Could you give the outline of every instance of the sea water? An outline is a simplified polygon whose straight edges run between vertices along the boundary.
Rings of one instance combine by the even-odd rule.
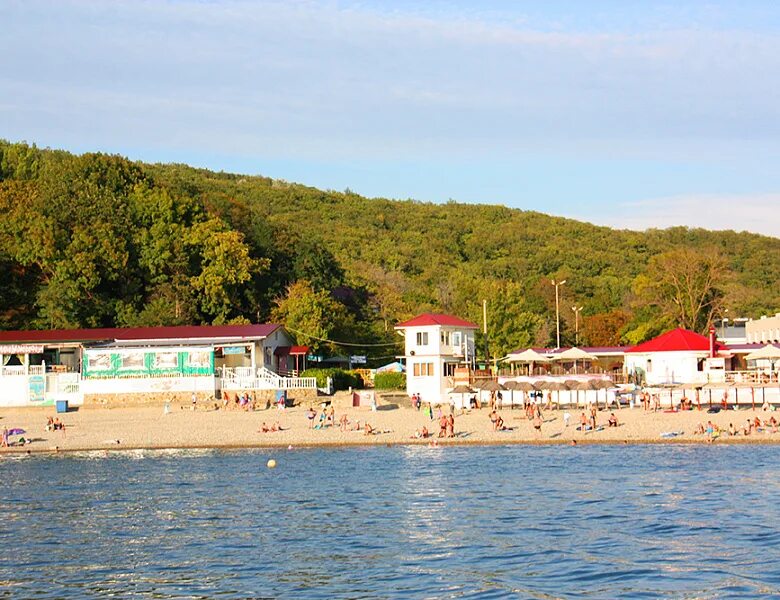
[[[141,598],[657,598],[777,597],[780,593],[780,446],[657,446],[613,445],[568,447],[389,447],[256,451],[147,451],[0,459],[0,598],[136,597]],[[277,460],[277,469],[265,467],[269,458]]]

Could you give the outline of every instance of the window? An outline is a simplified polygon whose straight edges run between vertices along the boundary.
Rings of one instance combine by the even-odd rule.
[[[433,376],[434,372],[434,367],[433,363],[414,363],[413,368],[413,375],[416,377]]]
[[[417,346],[427,346],[428,344],[428,332],[418,332],[416,338],[417,342]]]
[[[459,348],[460,348],[462,343],[461,338],[461,332],[453,332],[451,336],[452,346]]]
[[[650,359],[648,359],[646,365],[646,371],[647,373],[651,373],[652,371],[652,360]]]
[[[450,344],[450,332],[446,331],[442,331],[441,334],[441,345],[444,346],[449,346]]]

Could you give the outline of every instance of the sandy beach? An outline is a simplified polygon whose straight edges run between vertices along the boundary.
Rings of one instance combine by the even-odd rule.
[[[319,430],[310,428],[305,407],[259,410],[252,412],[173,406],[167,415],[162,406],[117,408],[80,408],[58,416],[52,408],[7,408],[0,410],[0,427],[25,429],[29,444],[0,449],[1,452],[43,452],[105,449],[172,448],[219,448],[397,444],[428,444],[435,440],[439,445],[472,444],[571,444],[574,439],[578,444],[597,443],[709,443],[708,435],[694,433],[698,424],[710,420],[725,431],[713,443],[780,443],[780,433],[771,433],[768,428],[745,435],[740,432],[747,419],[767,420],[775,413],[756,410],[729,410],[714,414],[696,410],[674,413],[645,411],[639,408],[614,410],[620,426],[606,427],[611,411],[599,410],[597,424],[604,429],[584,432],[576,430],[582,411],[545,410],[541,434],[537,433],[521,408],[499,410],[508,430],[494,432],[487,409],[455,412],[455,438],[439,439],[436,414],[432,422],[425,412],[405,407],[373,411],[365,408],[336,409],[336,424]],[[65,431],[47,431],[46,424],[48,416],[59,417],[65,427]],[[350,430],[342,432],[337,422],[345,412],[350,422]],[[415,432],[426,426],[434,437],[425,440],[416,438]],[[278,422],[283,430],[264,433],[261,428]],[[731,422],[740,431],[739,435],[731,437],[726,433]],[[367,421],[378,433],[366,436],[363,425]],[[564,426],[564,412],[572,415],[568,427]],[[662,438],[664,432],[679,432],[675,437]],[[18,440],[20,436],[11,436],[11,442]],[[361,430],[354,429],[359,420]]]

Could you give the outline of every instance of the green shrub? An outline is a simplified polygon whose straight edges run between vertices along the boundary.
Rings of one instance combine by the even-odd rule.
[[[334,391],[345,390],[351,387],[360,390],[363,386],[363,380],[359,375],[351,371],[335,368],[327,368],[325,369],[309,369],[302,372],[300,377],[315,377],[317,380],[317,386],[321,388],[326,387],[328,377],[332,379],[334,387]]]
[[[374,383],[375,389],[380,390],[402,390],[406,389],[406,377],[405,373],[391,372],[384,372],[375,374]]]

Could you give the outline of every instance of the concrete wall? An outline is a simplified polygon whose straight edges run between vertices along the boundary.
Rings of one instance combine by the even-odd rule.
[[[85,395],[107,394],[168,393],[180,392],[184,393],[201,392],[213,396],[215,388],[215,378],[206,376],[196,377],[124,378],[112,379],[82,379],[81,384],[81,391]]]

